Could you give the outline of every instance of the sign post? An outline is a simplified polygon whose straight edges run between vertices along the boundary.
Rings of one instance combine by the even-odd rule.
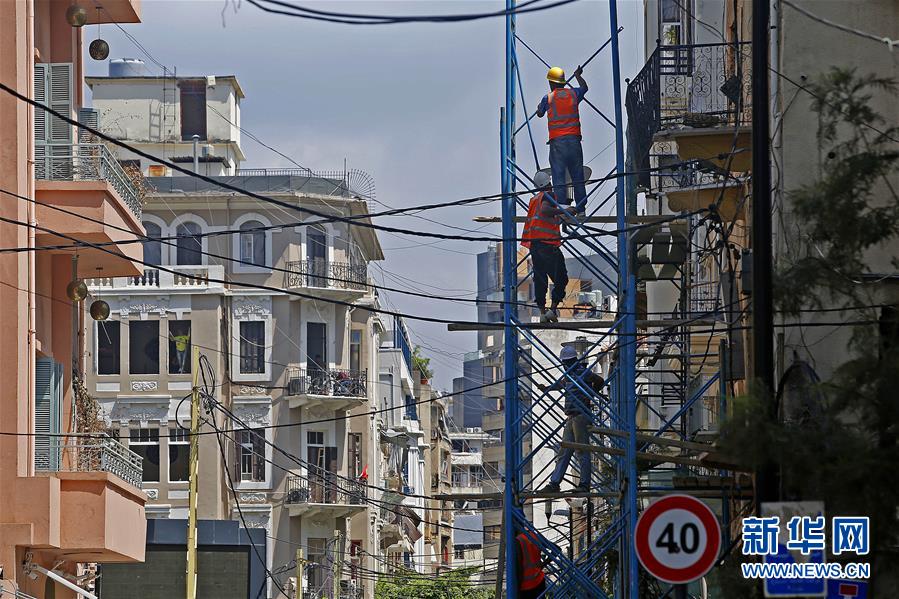
[[[675,585],[675,596],[684,596],[687,584],[704,576],[715,565],[721,546],[721,532],[717,517],[705,503],[688,495],[673,494],[660,498],[642,513],[635,527],[634,542],[638,559],[645,569],[659,580]]]

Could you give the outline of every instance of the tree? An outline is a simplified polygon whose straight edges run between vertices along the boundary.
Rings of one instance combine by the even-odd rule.
[[[871,520],[871,553],[864,559],[850,554],[848,561],[871,561],[873,597],[897,588],[895,577],[899,563],[896,548],[899,537],[899,478],[893,472],[899,457],[899,404],[895,381],[899,378],[899,337],[895,310],[883,306],[883,286],[866,283],[872,250],[895,249],[899,236],[899,198],[890,179],[897,174],[899,133],[873,107],[874,92],[894,94],[896,87],[892,80],[869,76],[860,78],[851,70],[833,69],[810,87],[819,119],[818,140],[822,160],[819,177],[789,194],[796,228],[788,233],[794,242],[775,276],[775,303],[781,313],[807,321],[825,313],[828,321],[851,322],[852,331],[844,359],[823,382],[808,381],[793,389],[793,404],[786,395],[780,397],[781,418],[771,422],[761,402],[770,400],[754,393],[734,400],[734,409],[722,431],[722,449],[753,469],[771,460],[780,468],[782,500],[824,500],[827,516],[869,516]],[[760,584],[741,580],[733,567],[715,573],[727,590],[726,596],[760,597]],[[894,269],[899,268],[895,252],[891,261]],[[841,561],[846,556],[830,557],[827,561]]]
[[[430,366],[430,357],[424,357],[421,353],[421,346],[415,345],[412,356],[413,368],[419,370],[419,371],[424,379],[430,379],[433,377],[434,373]]]
[[[481,584],[472,580],[472,576],[477,573],[478,568],[460,568],[438,575],[425,575],[409,570],[402,569],[381,576],[376,584],[375,595],[376,599],[493,599],[494,595],[491,585]]]

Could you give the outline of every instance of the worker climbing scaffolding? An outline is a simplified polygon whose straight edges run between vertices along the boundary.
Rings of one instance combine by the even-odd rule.
[[[533,272],[536,304],[541,314],[541,322],[558,322],[558,306],[565,297],[569,280],[564,256],[560,248],[562,241],[560,226],[562,215],[574,212],[574,207],[561,208],[548,197],[550,178],[545,172],[539,171],[533,181],[540,191],[530,200],[527,217],[522,236],[522,245],[530,250]],[[546,309],[546,299],[549,279],[553,282],[550,309]]]
[[[562,204],[571,204],[567,194],[566,177],[570,177],[577,214],[584,214],[587,200],[584,178],[582,141],[580,117],[578,105],[584,98],[588,90],[588,86],[582,75],[583,69],[580,65],[573,74],[580,87],[567,88],[564,70],[558,67],[550,68],[547,75],[551,91],[543,97],[537,109],[537,117],[547,116],[549,135],[549,159],[552,176],[553,190],[556,201]]]

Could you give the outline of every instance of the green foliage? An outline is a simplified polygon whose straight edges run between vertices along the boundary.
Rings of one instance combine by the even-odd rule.
[[[899,458],[899,404],[895,381],[899,378],[899,337],[864,322],[876,322],[880,314],[875,307],[843,313],[832,312],[835,321],[861,320],[843,361],[826,381],[803,389],[804,397],[814,397],[815,413],[789,421],[771,422],[762,403],[770,400],[757,393],[733,400],[733,411],[722,431],[722,449],[752,469],[771,462],[779,466],[783,500],[824,500],[827,516],[864,515],[871,517],[871,553],[875,590],[893,591],[899,564],[896,548],[899,537],[899,478],[892,473]],[[780,311],[797,316],[804,307],[848,308],[878,303],[879,286],[866,284],[860,279],[868,270],[870,249],[892,246],[899,240],[899,199],[890,182],[899,167],[898,132],[873,109],[873,91],[891,94],[897,89],[892,80],[857,76],[851,71],[833,69],[810,89],[816,97],[813,106],[819,117],[819,146],[822,163],[818,178],[789,195],[798,235],[775,281],[775,297]],[[736,558],[713,574],[728,596],[752,598],[760,596],[760,584],[748,584],[739,577]]]
[[[375,593],[376,599],[493,599],[494,595],[492,587],[472,581],[472,577],[478,572],[478,568],[459,568],[437,576],[425,575],[409,570],[398,570],[380,578],[376,584]]]
[[[899,153],[895,139],[899,139],[899,128],[886,125],[883,117],[872,108],[873,91],[892,93],[897,89],[893,80],[874,77],[857,77],[853,71],[834,68],[819,81],[808,86],[815,98],[811,106],[819,115],[818,139],[822,160],[819,178],[788,195],[800,233],[794,241],[786,265],[780,268],[776,278],[775,293],[779,308],[794,314],[804,307],[820,307],[823,300],[838,301],[847,300],[859,305],[865,299],[863,286],[851,284],[867,271],[865,252],[899,238],[899,197],[888,178],[896,169]],[[899,267],[899,263],[894,258],[893,267]]]
[[[424,357],[421,353],[421,347],[416,344],[412,355],[413,367],[419,370],[424,378],[429,379],[433,378],[434,372],[430,367],[430,357]]]

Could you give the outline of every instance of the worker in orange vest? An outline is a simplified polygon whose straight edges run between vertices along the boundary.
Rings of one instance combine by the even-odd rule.
[[[550,176],[539,170],[534,179],[535,186],[539,191],[530,201],[521,243],[530,250],[534,281],[535,301],[541,313],[541,322],[558,322],[558,305],[566,297],[566,288],[569,280],[564,256],[560,248],[562,242],[560,228],[561,215],[573,213],[575,207],[561,208],[553,201],[548,193],[550,186]],[[550,309],[546,310],[546,299],[549,278],[553,283]]]
[[[543,563],[541,551],[536,543],[536,535],[532,532],[521,532],[516,536],[517,552],[517,579],[519,591],[518,596],[522,599],[538,599],[546,591],[545,573],[543,569]]]
[[[543,97],[537,109],[537,116],[541,118],[547,114],[549,134],[549,159],[555,196],[560,203],[569,204],[566,183],[566,172],[570,177],[577,213],[581,214],[585,212],[587,198],[584,180],[583,155],[581,140],[581,129],[578,106],[588,90],[588,86],[582,75],[582,67],[578,66],[574,73],[579,87],[567,88],[564,70],[558,67],[552,67],[547,75],[551,92]]]

